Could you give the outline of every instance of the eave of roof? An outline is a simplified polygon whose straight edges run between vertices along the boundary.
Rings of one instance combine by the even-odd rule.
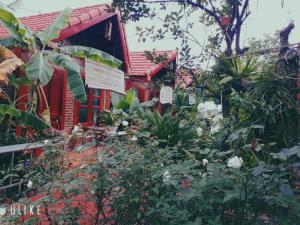
[[[61,32],[59,38],[52,41],[60,41],[72,36],[107,19],[117,15],[118,28],[120,31],[120,36],[122,48],[126,68],[126,72],[130,70],[130,60],[128,50],[126,37],[124,25],[121,21],[121,16],[119,11],[113,12],[111,10],[111,4],[104,4],[91,6],[74,9],[70,17],[68,24]],[[25,25],[30,28],[33,32],[37,32],[45,30],[49,25],[55,21],[60,12],[51,12],[53,13],[48,13],[37,15],[20,18],[21,23]],[[9,36],[5,29],[0,26],[0,37],[5,37]]]
[[[157,55],[166,55],[167,59],[168,60],[164,63],[157,64],[153,62],[152,62],[148,59],[144,51],[136,52],[131,52],[129,53],[131,66],[131,70],[126,74],[129,76],[145,76],[149,79],[150,79],[154,76],[167,65],[173,61],[177,59],[177,54],[176,50],[171,50],[169,51],[155,51],[156,56]]]
[[[67,27],[62,30],[69,29],[76,26],[81,24],[85,24],[90,21],[102,18],[102,21],[106,17],[110,17],[117,14],[110,11],[110,5],[106,4],[98,5],[90,6],[74,9],[70,17]],[[54,12],[50,13],[47,13],[36,15],[19,18],[20,22],[30,28],[33,32],[37,32],[45,30],[51,24],[55,21],[60,12]],[[0,37],[6,37],[10,35],[3,29],[5,28],[0,27]]]

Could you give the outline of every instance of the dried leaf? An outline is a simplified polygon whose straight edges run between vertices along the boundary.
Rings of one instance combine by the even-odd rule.
[[[0,45],[0,57],[4,60],[5,60],[13,58],[18,58],[12,51],[5,47]]]
[[[8,79],[6,75],[0,73],[0,84],[3,83],[6,85],[8,85]]]
[[[10,50],[3,46],[0,46],[0,57],[5,60],[0,64],[0,83],[3,83],[7,85],[9,80],[8,78],[8,74],[12,73],[15,69],[24,64],[24,62],[20,59]]]
[[[50,114],[50,113],[49,109],[45,109],[42,114],[42,118],[47,124],[51,125]]]

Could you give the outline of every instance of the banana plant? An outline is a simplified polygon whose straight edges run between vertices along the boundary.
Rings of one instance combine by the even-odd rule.
[[[50,128],[50,125],[41,119],[33,112],[29,112],[17,109],[15,106],[20,99],[15,99],[17,100],[11,99],[1,88],[0,91],[0,95],[3,95],[5,100],[7,100],[8,104],[0,104],[0,124],[2,124],[3,123],[5,118],[8,118],[7,123],[7,132],[9,132],[11,124],[22,127],[27,128],[29,127],[34,129],[38,131],[42,131],[48,128]],[[12,85],[20,85],[21,83],[25,83],[25,79],[23,77],[22,79],[14,80]]]
[[[32,48],[34,44],[34,37],[32,32],[24,25],[20,23],[18,19],[14,16],[14,14],[9,11],[4,7],[0,5],[0,20],[1,24],[10,35],[20,43],[24,43],[27,47]]]
[[[6,116],[9,116],[11,121],[10,122],[16,126],[18,126],[26,128],[30,127],[37,131],[42,131],[46,129],[50,128],[50,125],[41,119],[36,115],[35,114],[20,110],[16,108],[12,105],[6,104],[0,104],[0,122],[1,124],[4,120]],[[10,124],[7,125],[10,126]]]
[[[52,39],[59,37],[60,31],[62,29],[67,25],[68,19],[71,13],[70,9],[64,10],[58,17],[55,22],[48,27],[45,31],[34,34],[25,26],[21,24],[19,20],[11,12],[0,6],[0,21],[2,25],[11,36],[11,38],[6,38],[6,43],[15,43],[15,41],[20,45],[26,48],[32,55],[32,57],[28,63],[24,66],[25,70],[26,76],[18,78],[13,78],[10,82],[7,75],[24,63],[9,50],[2,46],[0,49],[2,58],[7,60],[0,64],[0,78],[6,85],[8,83],[17,89],[21,86],[26,85],[30,86],[32,91],[29,94],[33,96],[38,94],[40,99],[45,98],[45,96],[41,87],[47,84],[51,79],[54,71],[52,65],[54,61],[51,61],[45,48]],[[25,111],[17,110],[14,105],[21,99],[9,99],[9,96],[5,96],[7,101],[8,99],[9,105],[2,104],[0,107],[0,119],[9,118],[8,120],[19,126],[26,127],[30,127],[36,130],[42,130],[50,127],[50,121],[45,122],[38,117],[35,113],[36,109],[29,108]],[[81,77],[79,65],[75,63],[72,58],[60,55],[60,61],[55,61],[57,65],[59,66],[68,67],[67,71],[69,84],[71,90],[76,98],[82,102],[86,101],[86,96]],[[28,103],[28,107],[35,104]],[[47,107],[46,111],[49,111],[49,107]]]
[[[114,68],[121,66],[121,62],[108,54],[96,49],[82,46],[67,46],[69,47],[55,49],[51,51],[45,49],[52,44],[51,40],[58,38],[62,29],[66,27],[70,16],[72,12],[71,9],[67,8],[59,14],[54,23],[50,24],[48,28],[44,31],[34,33],[24,25],[9,11],[0,5],[0,21],[3,26],[12,37],[0,41],[0,43],[11,44],[15,44],[15,40],[18,45],[26,48],[30,52],[32,56],[28,63],[24,66],[26,75],[26,77],[14,79],[10,83],[17,88],[23,83],[30,86],[32,90],[30,94],[32,98],[35,94],[39,96],[39,99],[44,99],[47,105],[47,101],[43,92],[42,86],[47,85],[51,79],[54,71],[52,65],[56,65],[65,68],[67,72],[67,79],[69,87],[75,98],[81,102],[86,102],[87,99],[81,75],[81,68],[73,58],[69,56],[84,57],[110,66]],[[32,108],[34,104],[28,104],[28,111],[32,112],[36,110]],[[49,106],[47,109],[48,113],[44,113],[49,115]],[[27,84],[29,80],[32,84]]]
[[[9,131],[11,123],[13,123],[16,125],[26,127],[31,127],[36,130],[40,131],[44,129],[49,128],[49,125],[43,121],[34,114],[16,109],[15,106],[17,102],[9,97],[1,88],[0,90],[0,94],[9,104],[0,104],[0,124],[3,123],[4,119],[8,117],[7,131]],[[25,76],[17,79],[13,76],[8,77],[11,73],[19,67],[24,65],[24,62],[19,58],[11,51],[5,47],[0,45],[0,58],[4,61],[0,65],[0,83],[2,80],[5,85],[9,84],[13,86],[18,88],[22,85],[29,84],[29,79]]]
[[[68,20],[72,12],[71,9],[68,8],[61,12],[54,22],[44,31],[34,34],[24,25],[10,12],[4,8],[0,8],[0,21],[3,26],[12,37],[23,46],[25,45],[32,55],[32,57],[25,67],[25,71],[27,76],[35,85],[40,86],[38,85],[44,86],[48,84],[52,77],[54,71],[51,64],[55,63],[57,66],[64,67],[67,65],[74,69],[67,69],[67,76],[70,89],[75,97],[82,102],[86,102],[86,96],[82,80],[80,74],[80,68],[73,59],[65,55],[60,55],[60,60],[51,61],[49,55],[49,51],[44,50],[50,41],[59,37],[61,30],[67,26]],[[61,58],[66,57],[66,60]]]

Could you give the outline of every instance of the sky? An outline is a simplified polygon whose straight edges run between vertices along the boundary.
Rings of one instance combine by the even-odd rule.
[[[300,0],[284,0],[284,5],[282,8],[281,1],[283,0],[250,0],[251,6],[251,12],[252,12],[243,28],[242,43],[243,44],[247,45],[247,40],[252,37],[263,38],[265,34],[274,34],[276,30],[278,30],[285,26],[292,20],[296,26],[290,37],[290,43],[300,42]],[[110,2],[107,0],[22,0],[22,5],[17,9],[16,14],[18,17],[31,15],[35,15],[41,13],[59,11],[68,6],[74,8]],[[180,42],[172,39],[164,40],[155,42],[149,41],[145,43],[139,43],[136,34],[135,26],[144,26],[159,25],[159,20],[142,19],[142,20],[136,23],[130,21],[126,26],[126,31],[129,48],[132,51],[139,51],[157,49],[164,50],[175,49],[176,47],[180,48]],[[201,43],[205,41],[207,36],[211,31],[201,24],[197,24],[193,29],[193,33]],[[198,15],[193,15],[193,19],[197,23]],[[4,0],[1,2],[8,3],[13,0]],[[174,4],[167,8],[176,9]],[[198,51],[195,48],[194,51]]]

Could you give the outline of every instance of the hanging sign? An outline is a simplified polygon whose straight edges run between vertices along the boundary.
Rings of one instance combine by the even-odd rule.
[[[160,91],[160,103],[163,104],[172,104],[173,96],[173,91],[172,87],[167,86],[163,86]]]
[[[124,72],[120,70],[113,68],[103,64],[99,63],[86,59],[85,62],[85,81],[88,86],[88,87],[92,88],[109,90],[117,92],[123,94],[125,93],[125,79]]]
[[[189,105],[194,105],[196,102],[195,95],[193,94],[189,94]]]

